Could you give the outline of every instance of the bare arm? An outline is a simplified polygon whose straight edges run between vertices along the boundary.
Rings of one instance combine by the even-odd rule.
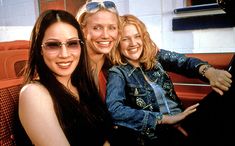
[[[26,132],[30,138],[33,144],[37,146],[69,146],[69,143],[66,138],[60,126],[56,115],[53,107],[53,103],[51,98],[48,92],[42,85],[36,84],[28,84],[21,90],[19,100],[19,114],[20,120]]]

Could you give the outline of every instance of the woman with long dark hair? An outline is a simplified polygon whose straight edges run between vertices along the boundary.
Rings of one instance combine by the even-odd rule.
[[[31,42],[28,65],[25,76],[25,83],[20,93],[19,102],[19,116],[22,124],[32,143],[37,146],[68,146],[66,145],[81,146],[89,145],[96,146],[100,146],[104,144],[107,139],[110,126],[110,119],[107,111],[99,96],[91,71],[86,47],[84,40],[83,34],[77,21],[74,16],[67,12],[62,10],[49,10],[42,13],[37,20],[32,31],[31,38]]]

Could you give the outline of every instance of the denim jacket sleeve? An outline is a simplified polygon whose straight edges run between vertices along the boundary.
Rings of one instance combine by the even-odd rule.
[[[106,102],[109,112],[110,112],[113,119],[115,125],[124,126],[140,132],[143,133],[149,133],[149,131],[154,131],[155,127],[156,129],[156,124],[157,120],[161,115],[161,113],[157,112],[151,112],[146,110],[138,109],[133,108],[125,104],[127,99],[125,92],[126,82],[126,75],[122,70],[117,67],[114,67],[109,70],[109,72],[107,86]]]
[[[200,72],[199,74],[199,69],[200,65],[204,64],[208,64],[208,62],[203,61],[197,58],[189,57],[188,57],[183,54],[178,53],[161,49],[157,57],[158,60],[162,65],[164,69],[164,70],[177,73],[184,75],[188,77],[201,77]]]

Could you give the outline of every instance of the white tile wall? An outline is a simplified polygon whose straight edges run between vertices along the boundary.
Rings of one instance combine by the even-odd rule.
[[[198,52],[202,51],[213,50],[216,52],[224,51],[229,52],[235,52],[235,37],[234,28],[225,28],[221,29],[216,29],[198,30],[193,32],[194,36],[194,39],[196,43],[194,43],[194,52]]]
[[[191,53],[192,51],[193,46],[194,42],[193,36],[191,32],[192,31],[186,31],[182,32],[180,31],[176,32],[168,31],[164,31],[163,34],[163,43],[162,48],[178,52],[185,53]]]
[[[37,0],[0,0],[0,41],[22,40],[26,39],[28,41],[30,37],[30,33],[35,22],[36,18],[38,14],[37,4]]]
[[[161,15],[152,15],[150,16],[140,16],[139,19],[140,19],[144,22],[148,22],[150,23],[145,23],[146,26],[151,37],[155,43],[159,46],[161,45],[162,41],[162,32],[161,34],[162,30],[161,23],[160,23],[162,18]]]
[[[144,16],[148,15],[146,16],[152,15],[161,14],[161,1],[159,0],[129,0],[129,10],[130,10],[129,12],[136,15],[137,16]]]
[[[6,27],[4,26],[0,26],[0,42],[3,41],[21,40],[29,40],[32,28],[32,26],[10,26]]]
[[[145,23],[152,38],[160,48],[168,49],[179,52],[235,52],[235,27],[231,28],[219,29],[214,29],[179,31],[172,31],[172,18],[177,16],[172,12],[176,8],[183,7],[184,0],[111,0],[116,3],[118,10],[121,15],[128,13],[134,14],[138,17]],[[0,41],[19,39],[25,39],[29,38],[29,32],[30,32],[38,13],[37,4],[38,0],[0,0]]]
[[[119,14],[122,15],[128,13],[129,13],[129,0],[111,0],[116,3],[114,4],[117,6]]]

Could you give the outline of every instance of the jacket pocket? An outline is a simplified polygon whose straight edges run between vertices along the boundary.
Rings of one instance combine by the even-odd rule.
[[[140,109],[145,109],[149,106],[149,102],[147,100],[147,92],[146,88],[144,88],[141,86],[130,84],[126,86],[128,87],[127,88],[126,93],[128,98],[127,101],[128,103],[127,104],[135,108]]]

